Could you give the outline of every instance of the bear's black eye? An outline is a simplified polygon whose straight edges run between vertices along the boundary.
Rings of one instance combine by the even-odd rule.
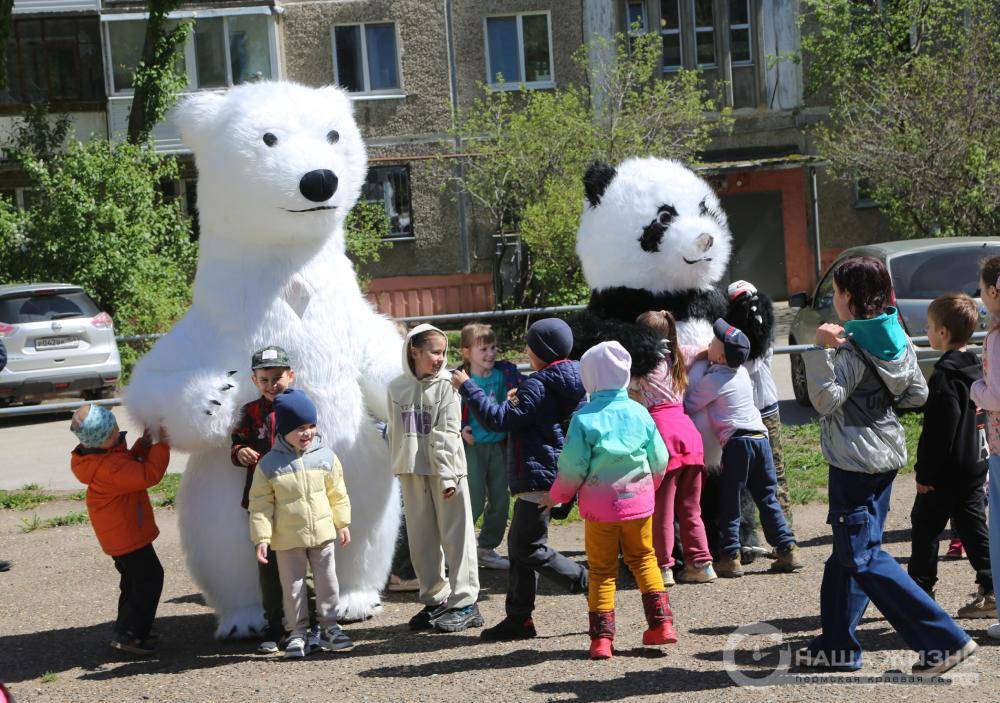
[[[336,144],[339,140],[340,136],[338,131],[334,130],[330,130],[326,136],[328,142],[332,144]]]
[[[278,139],[273,133],[268,132],[263,135],[263,142],[269,147],[273,147],[277,143]]]
[[[677,218],[678,214],[677,210],[671,205],[661,205],[658,210],[657,221],[663,228],[669,228],[675,218]]]
[[[711,217],[721,226],[723,226],[719,211],[715,209],[710,209],[707,204],[707,200],[703,200],[699,205],[699,212],[701,216],[707,216]]]

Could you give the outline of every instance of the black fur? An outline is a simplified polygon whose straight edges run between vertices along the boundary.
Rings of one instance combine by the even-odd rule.
[[[756,304],[756,313],[751,310],[751,304],[748,300],[730,301],[725,318],[730,324],[744,332],[750,342],[750,351],[749,360],[754,360],[764,355],[773,342],[774,318],[773,303],[764,293],[758,292]],[[761,317],[760,322],[754,318],[757,314]]]
[[[701,289],[691,289],[675,292],[653,293],[647,290],[624,287],[617,287],[592,291],[588,310],[597,316],[632,322],[642,313],[651,310],[666,310],[672,313],[678,322],[693,318],[712,321],[726,315],[728,307],[725,296],[717,288]]]
[[[632,373],[636,375],[644,375],[653,370],[663,357],[663,353],[660,349],[660,338],[650,328],[637,324],[633,321],[627,322],[594,314],[591,310],[586,310],[569,319],[574,335],[574,346],[571,357],[578,360],[587,349],[599,343],[612,340],[620,342],[629,352],[632,358]]]
[[[603,162],[595,161],[587,170],[583,178],[583,183],[585,188],[586,196],[592,208],[597,206],[600,202],[602,197],[608,186],[616,176],[617,172],[615,168]]]
[[[647,252],[654,253],[659,251],[666,228],[661,225],[657,220],[653,220],[643,229],[643,233],[639,240],[641,249]]]

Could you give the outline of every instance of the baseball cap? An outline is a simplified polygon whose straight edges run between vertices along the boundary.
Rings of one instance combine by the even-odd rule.
[[[736,368],[745,363],[749,355],[750,349],[749,340],[743,332],[719,317],[712,326],[715,337],[724,344],[725,354],[727,365],[732,368]]]
[[[288,354],[283,348],[276,346],[269,346],[255,352],[252,357],[251,368],[253,370],[268,368],[290,368],[290,363]]]

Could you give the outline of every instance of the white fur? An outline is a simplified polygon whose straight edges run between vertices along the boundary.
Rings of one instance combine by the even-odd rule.
[[[318,408],[320,431],[341,459],[352,504],[352,544],[336,553],[342,616],[365,617],[378,611],[379,592],[387,580],[399,519],[398,488],[388,469],[389,453],[366,409],[385,420],[386,384],[400,373],[400,338],[389,320],[375,312],[360,291],[352,266],[344,252],[343,220],[358,198],[367,169],[364,144],[345,93],[336,87],[313,89],[287,82],[240,85],[224,94],[198,94],[176,110],[183,138],[195,153],[199,174],[200,253],[191,309],[137,365],[124,397],[132,415],[149,426],[164,425],[173,446],[192,452],[177,499],[182,541],[190,571],[219,618],[217,636],[244,635],[262,624],[260,596],[246,513],[239,505],[244,472],[229,461],[229,436],[242,405],[259,395],[249,378],[249,360],[254,349],[273,344],[286,348],[296,373],[295,386],[307,392]],[[327,203],[337,209],[311,212],[289,212],[317,206],[299,192],[300,177],[314,169],[330,169],[338,178],[338,189]],[[270,148],[261,140],[268,131],[279,140]],[[334,145],[326,137],[333,128],[341,135]]]
[[[718,283],[726,272],[731,252],[731,233],[717,196],[706,181],[678,162],[650,157],[627,159],[616,167],[616,174],[595,208],[585,202],[577,238],[577,253],[590,289],[601,289],[624,286],[658,293],[709,288]],[[666,232],[658,252],[643,251],[639,241],[645,226],[655,219],[660,205],[672,205],[679,215]],[[713,339],[712,320],[690,319],[678,323],[678,338],[681,345],[705,346]],[[704,440],[706,464],[716,466],[721,456],[721,449],[705,417],[692,417]],[[703,234],[711,235],[713,243],[708,250],[699,249],[696,240]],[[718,219],[701,213],[701,202],[720,215]],[[684,257],[693,260],[712,258],[693,264],[685,263]]]

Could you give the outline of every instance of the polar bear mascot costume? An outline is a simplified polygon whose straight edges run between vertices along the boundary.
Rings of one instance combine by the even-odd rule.
[[[191,453],[177,499],[181,541],[189,570],[219,619],[216,637],[245,636],[264,626],[255,557],[250,541],[247,512],[239,505],[246,472],[230,461],[230,435],[242,406],[259,395],[248,375],[252,351],[273,344],[287,349],[296,375],[294,386],[308,393],[318,408],[319,430],[342,461],[352,506],[352,544],[336,551],[341,617],[357,620],[379,612],[380,591],[387,580],[399,522],[398,487],[390,473],[387,447],[373,418],[387,419],[386,386],[400,372],[401,340],[390,320],[376,313],[361,292],[351,263],[345,254],[344,220],[358,198],[367,170],[365,147],[347,95],[337,87],[314,89],[291,83],[265,82],[241,85],[223,94],[203,93],[190,97],[175,110],[182,137],[195,154],[199,175],[200,250],[191,308],[137,365],[124,397],[130,414],[150,427],[164,426],[172,446]]]

